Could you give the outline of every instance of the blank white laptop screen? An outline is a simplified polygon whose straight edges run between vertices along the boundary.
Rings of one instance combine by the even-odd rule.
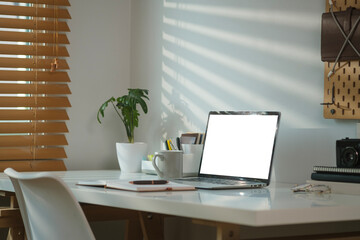
[[[248,178],[268,179],[269,171],[271,164],[278,119],[278,115],[209,115],[206,137],[203,153],[200,174],[205,174],[229,176]]]

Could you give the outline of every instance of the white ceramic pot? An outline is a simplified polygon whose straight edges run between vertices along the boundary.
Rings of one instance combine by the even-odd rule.
[[[120,168],[122,172],[131,173],[137,173],[141,172],[141,167],[142,159],[146,158],[147,150],[147,144],[142,142],[138,142],[134,143],[116,143],[117,156]]]

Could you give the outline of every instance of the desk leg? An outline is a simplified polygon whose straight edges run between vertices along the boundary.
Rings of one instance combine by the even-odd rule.
[[[134,220],[128,220],[126,221],[125,236],[125,240],[139,240],[143,239],[143,237],[142,228],[140,223],[138,219]]]
[[[139,217],[143,234],[144,238],[144,240],[164,240],[164,216],[160,214],[151,213],[143,212],[139,212]]]
[[[11,211],[13,208],[14,218],[15,216],[18,220],[17,221],[12,223],[12,226],[10,225],[8,232],[7,240],[22,240],[26,239],[25,234],[25,229],[23,226],[23,225],[19,208],[15,195],[11,195],[10,198],[10,207],[8,212],[13,212]]]
[[[193,219],[192,222],[196,224],[204,225],[214,227],[216,228],[216,240],[231,240],[240,239],[240,230],[239,226],[234,225],[208,221],[203,220]]]
[[[219,224],[217,226],[217,236],[216,240],[229,240],[240,239],[240,233],[239,228],[233,227],[235,226]]]
[[[25,235],[25,231],[23,227],[15,228],[17,227],[10,227],[8,233],[7,240],[22,240],[26,239]]]
[[[140,220],[137,211],[104,206],[96,205],[81,203],[81,207],[89,222],[94,221],[104,221],[125,220],[126,224],[124,238],[126,240],[143,240],[142,233],[142,229],[140,224]]]

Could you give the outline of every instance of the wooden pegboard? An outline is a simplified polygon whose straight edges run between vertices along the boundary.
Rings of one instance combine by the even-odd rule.
[[[333,67],[333,63],[327,62],[325,63],[324,82],[324,103],[331,103],[333,95],[335,104],[331,105],[324,105],[323,112],[324,117],[330,119],[360,119],[360,61],[351,61],[349,62],[339,62],[335,68],[335,72],[331,77],[329,81],[328,74]],[[334,4],[333,11],[343,11],[350,7],[354,7],[360,9],[360,0],[333,0]],[[329,12],[330,8],[328,0],[326,0],[326,11]]]

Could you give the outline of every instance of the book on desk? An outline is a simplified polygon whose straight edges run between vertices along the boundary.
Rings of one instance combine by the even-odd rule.
[[[360,175],[360,168],[346,168],[331,166],[314,166],[313,169],[314,172],[319,173],[331,173],[348,174],[355,174]]]
[[[136,184],[130,183],[134,181],[124,180],[93,180],[85,181],[87,180],[83,181],[80,181],[76,183],[77,185],[95,187],[101,187],[115,189],[129,191],[142,192],[146,192],[169,191],[187,191],[196,190],[195,187],[189,185],[174,183],[175,182],[170,182],[163,184]]]
[[[360,194],[360,168],[341,168],[333,166],[313,166],[313,172],[311,175],[311,180],[308,180],[307,183],[314,184],[322,185],[326,185],[330,187],[332,193],[358,195]]]
[[[330,166],[314,166],[313,168],[313,172],[311,175],[311,179],[313,180],[328,181],[341,182],[360,183],[360,168],[342,168]]]

